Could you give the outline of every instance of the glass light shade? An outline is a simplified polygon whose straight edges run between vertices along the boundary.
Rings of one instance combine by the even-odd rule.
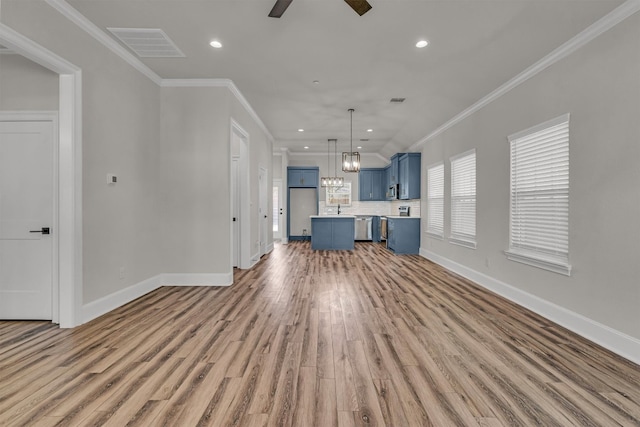
[[[360,172],[360,152],[342,152],[342,170],[345,172]]]
[[[341,177],[321,177],[321,187],[342,187],[343,185],[343,178]]]

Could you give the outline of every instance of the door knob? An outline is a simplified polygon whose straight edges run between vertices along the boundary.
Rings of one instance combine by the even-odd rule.
[[[42,227],[41,230],[30,230],[30,233],[41,233],[44,235],[49,235],[50,233],[50,228],[48,227]]]

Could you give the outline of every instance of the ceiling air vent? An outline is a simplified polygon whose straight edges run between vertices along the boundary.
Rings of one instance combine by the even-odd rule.
[[[391,98],[390,102],[393,103],[402,103],[404,102],[406,98]]]
[[[160,29],[124,28],[107,28],[113,35],[140,57],[146,58],[177,57],[183,57],[185,56],[167,35]]]

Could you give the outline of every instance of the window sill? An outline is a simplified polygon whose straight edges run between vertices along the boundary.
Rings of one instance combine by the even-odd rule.
[[[475,240],[466,239],[458,237],[450,236],[449,238],[449,242],[453,244],[461,246],[472,249],[476,249],[477,244]]]
[[[433,238],[439,240],[444,240],[444,238],[443,234],[436,233],[428,231],[425,231],[428,237]]]
[[[570,276],[571,270],[571,265],[566,262],[559,260],[542,256],[536,254],[513,250],[508,250],[504,252],[508,259],[513,261],[539,268],[568,276]]]

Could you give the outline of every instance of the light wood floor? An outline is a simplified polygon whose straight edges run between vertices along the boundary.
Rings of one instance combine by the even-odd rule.
[[[347,426],[599,426],[640,426],[640,368],[533,314],[494,295],[420,257],[390,255],[381,245],[358,243],[354,252],[312,252],[307,242],[278,246],[252,270],[235,272],[235,284],[230,288],[164,287],[79,328],[64,331],[44,322],[0,322],[0,426],[96,425],[125,426]]]

